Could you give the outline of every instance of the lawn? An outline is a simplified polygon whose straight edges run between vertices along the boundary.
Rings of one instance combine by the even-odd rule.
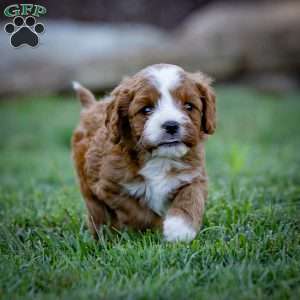
[[[244,88],[221,87],[217,89],[218,95],[218,131],[207,142],[207,166],[210,179],[210,192],[203,226],[195,241],[189,244],[180,243],[170,244],[164,241],[160,233],[136,233],[132,232],[114,233],[104,227],[99,243],[92,239],[85,225],[85,208],[76,183],[70,155],[70,139],[71,131],[78,119],[79,104],[71,97],[55,97],[27,99],[0,102],[1,137],[0,149],[0,299],[257,299],[300,299],[300,94],[292,93],[280,96],[260,93]]]

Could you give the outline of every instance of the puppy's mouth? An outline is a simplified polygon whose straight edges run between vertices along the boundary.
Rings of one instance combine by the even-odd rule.
[[[168,141],[162,142],[158,144],[158,147],[170,147],[177,146],[181,144],[182,144],[182,142],[178,140],[171,140],[173,141]]]
[[[179,158],[185,155],[189,149],[182,140],[168,139],[163,141],[162,141],[153,149],[152,154],[153,157],[167,157],[173,159],[175,158]]]

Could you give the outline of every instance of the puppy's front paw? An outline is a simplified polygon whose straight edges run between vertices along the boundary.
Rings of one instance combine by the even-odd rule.
[[[177,216],[167,216],[164,222],[163,227],[163,233],[166,240],[171,242],[182,241],[188,242],[194,239],[196,235],[196,231],[183,217]]]

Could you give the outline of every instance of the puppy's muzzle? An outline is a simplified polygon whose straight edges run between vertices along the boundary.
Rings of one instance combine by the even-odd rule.
[[[159,142],[159,146],[175,146],[181,143],[181,131],[179,122],[170,120],[165,122],[161,125],[161,127],[163,131],[162,140],[160,144]]]
[[[170,135],[174,135],[177,134],[180,128],[180,126],[178,122],[174,121],[165,121],[167,122],[163,123],[161,127],[165,130],[166,133]]]

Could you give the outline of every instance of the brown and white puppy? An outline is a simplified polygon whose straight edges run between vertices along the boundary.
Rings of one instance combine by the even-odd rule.
[[[96,101],[92,93],[76,82],[74,86],[82,105],[80,122],[74,133],[72,143],[73,155],[82,193],[87,205],[90,226],[95,236],[101,224],[108,224],[118,229],[128,227],[139,229],[162,227],[165,239],[169,241],[189,241],[194,239],[202,221],[207,190],[207,178],[205,170],[204,139],[206,134],[212,134],[215,129],[215,94],[210,86],[211,80],[201,73],[188,73],[178,66],[166,64],[157,64],[146,68],[135,75],[122,81],[110,96],[100,101]]]

